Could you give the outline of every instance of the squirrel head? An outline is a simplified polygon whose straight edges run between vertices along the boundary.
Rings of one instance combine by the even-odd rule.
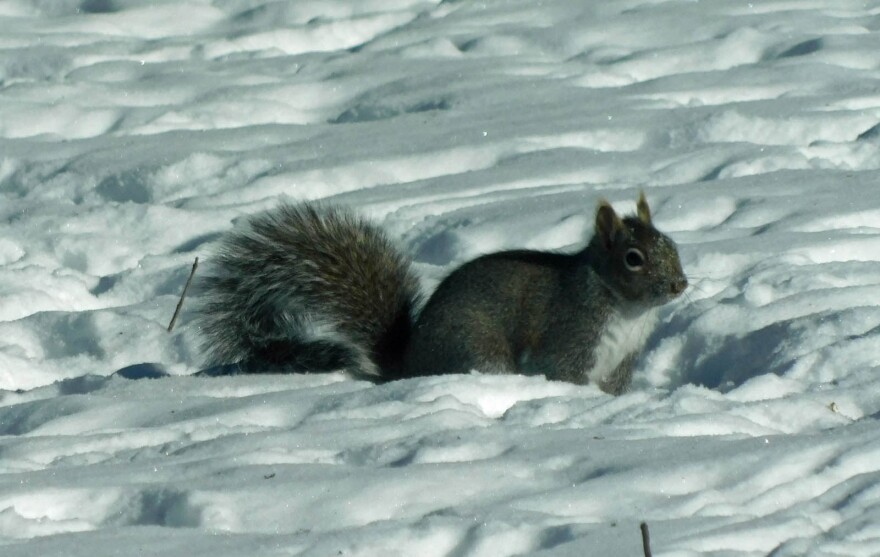
[[[594,264],[603,282],[614,294],[623,299],[641,305],[658,306],[670,301],[683,293],[688,284],[682,269],[677,249],[673,241],[654,227],[651,218],[651,211],[642,191],[637,203],[637,214],[620,218],[610,204],[603,199],[599,203],[596,214],[595,234],[588,248],[594,255]]]

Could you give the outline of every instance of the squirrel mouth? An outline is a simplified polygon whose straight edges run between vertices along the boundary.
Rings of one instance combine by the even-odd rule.
[[[673,298],[677,297],[683,293],[688,285],[688,280],[684,277],[675,280],[670,284],[670,288],[669,290],[672,297]]]
[[[689,284],[685,276],[671,281],[662,291],[658,292],[658,296],[659,304],[663,304],[674,300],[683,294]]]

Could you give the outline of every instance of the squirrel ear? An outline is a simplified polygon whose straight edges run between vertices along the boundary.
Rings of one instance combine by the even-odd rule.
[[[596,216],[596,233],[602,241],[606,249],[610,249],[617,235],[624,227],[623,223],[612,207],[605,199],[599,201]]]
[[[637,204],[637,214],[639,219],[645,224],[650,225],[652,221],[651,220],[651,212],[649,206],[645,197],[644,191],[641,191]]]

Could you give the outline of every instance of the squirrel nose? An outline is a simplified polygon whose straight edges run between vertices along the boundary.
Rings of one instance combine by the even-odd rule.
[[[674,280],[670,285],[670,292],[674,295],[678,295],[682,293],[688,286],[688,280],[684,277]]]

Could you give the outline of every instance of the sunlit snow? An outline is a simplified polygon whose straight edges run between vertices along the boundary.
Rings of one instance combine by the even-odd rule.
[[[648,522],[656,556],[877,556],[880,547],[880,0],[858,0],[542,0],[4,0],[0,2],[0,556],[386,556],[641,556],[640,521]],[[657,226],[677,242],[692,288],[660,312],[660,322],[638,364],[632,391],[622,396],[535,377],[472,375],[419,378],[376,385],[335,374],[202,377],[189,299],[173,334],[165,331],[196,255],[209,263],[211,245],[236,219],[287,200],[320,199],[351,206],[380,224],[413,257],[427,292],[454,266],[478,255],[507,248],[574,249],[590,234],[596,201],[605,197],[622,211],[633,211],[639,190],[646,191]]]

